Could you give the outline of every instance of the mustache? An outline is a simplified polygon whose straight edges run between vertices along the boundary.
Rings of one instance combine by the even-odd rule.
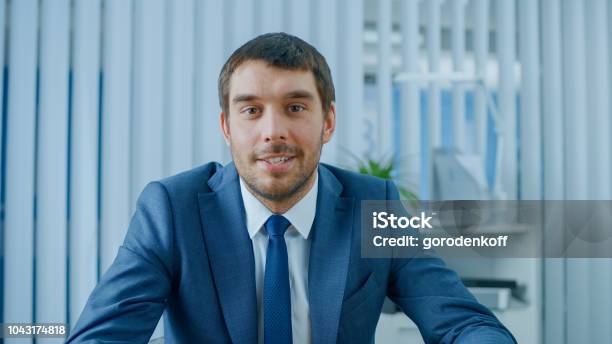
[[[252,158],[257,159],[258,157],[265,156],[271,154],[280,154],[282,153],[297,156],[301,154],[301,150],[297,147],[283,144],[275,144],[264,148],[256,150],[252,153]]]

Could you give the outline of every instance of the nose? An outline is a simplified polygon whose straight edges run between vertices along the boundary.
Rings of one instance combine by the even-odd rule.
[[[275,107],[270,107],[264,111],[263,116],[260,122],[261,128],[262,137],[265,142],[286,141],[288,136],[288,124],[287,119],[282,110]]]

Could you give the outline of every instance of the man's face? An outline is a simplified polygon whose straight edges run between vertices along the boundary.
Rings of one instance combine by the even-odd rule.
[[[231,76],[228,103],[229,112],[227,120],[222,112],[220,120],[225,139],[230,146],[233,160],[239,174],[253,192],[271,201],[280,201],[288,199],[300,191],[311,181],[319,161],[322,145],[330,141],[335,125],[335,109],[333,103],[327,117],[324,116],[321,102],[312,71],[288,70],[270,66],[264,61],[253,60],[242,63]]]

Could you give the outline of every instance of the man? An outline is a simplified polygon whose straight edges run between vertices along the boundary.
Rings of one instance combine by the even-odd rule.
[[[398,200],[398,192],[391,182],[357,174],[319,163],[322,146],[332,138],[335,127],[334,89],[329,69],[324,59],[313,47],[296,37],[279,32],[257,37],[236,50],[224,65],[219,78],[220,122],[225,139],[231,149],[233,162],[225,166],[211,163],[149,185],[143,191],[125,239],[114,262],[93,292],[68,342],[146,342],[165,309],[165,342],[173,343],[372,343],[385,296],[389,296],[417,325],[427,343],[515,343],[514,338],[497,319],[468,292],[456,274],[437,257],[413,259],[361,259],[360,254],[360,201],[369,199]]]

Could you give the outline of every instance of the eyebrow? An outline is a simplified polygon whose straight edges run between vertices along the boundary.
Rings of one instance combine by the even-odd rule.
[[[246,102],[259,99],[260,98],[255,95],[248,94],[245,94],[241,95],[237,95],[232,99],[232,103],[234,103],[234,104],[242,102]]]
[[[284,97],[286,99],[306,99],[310,100],[314,99],[314,95],[310,92],[305,90],[295,90],[297,91],[292,91],[285,94]],[[257,96],[252,94],[243,94],[241,95],[237,95],[232,99],[232,103],[237,104],[235,103],[246,102],[261,99]]]
[[[314,95],[310,92],[305,90],[296,90],[285,94],[285,99],[294,99],[298,98],[311,100],[314,99]]]

